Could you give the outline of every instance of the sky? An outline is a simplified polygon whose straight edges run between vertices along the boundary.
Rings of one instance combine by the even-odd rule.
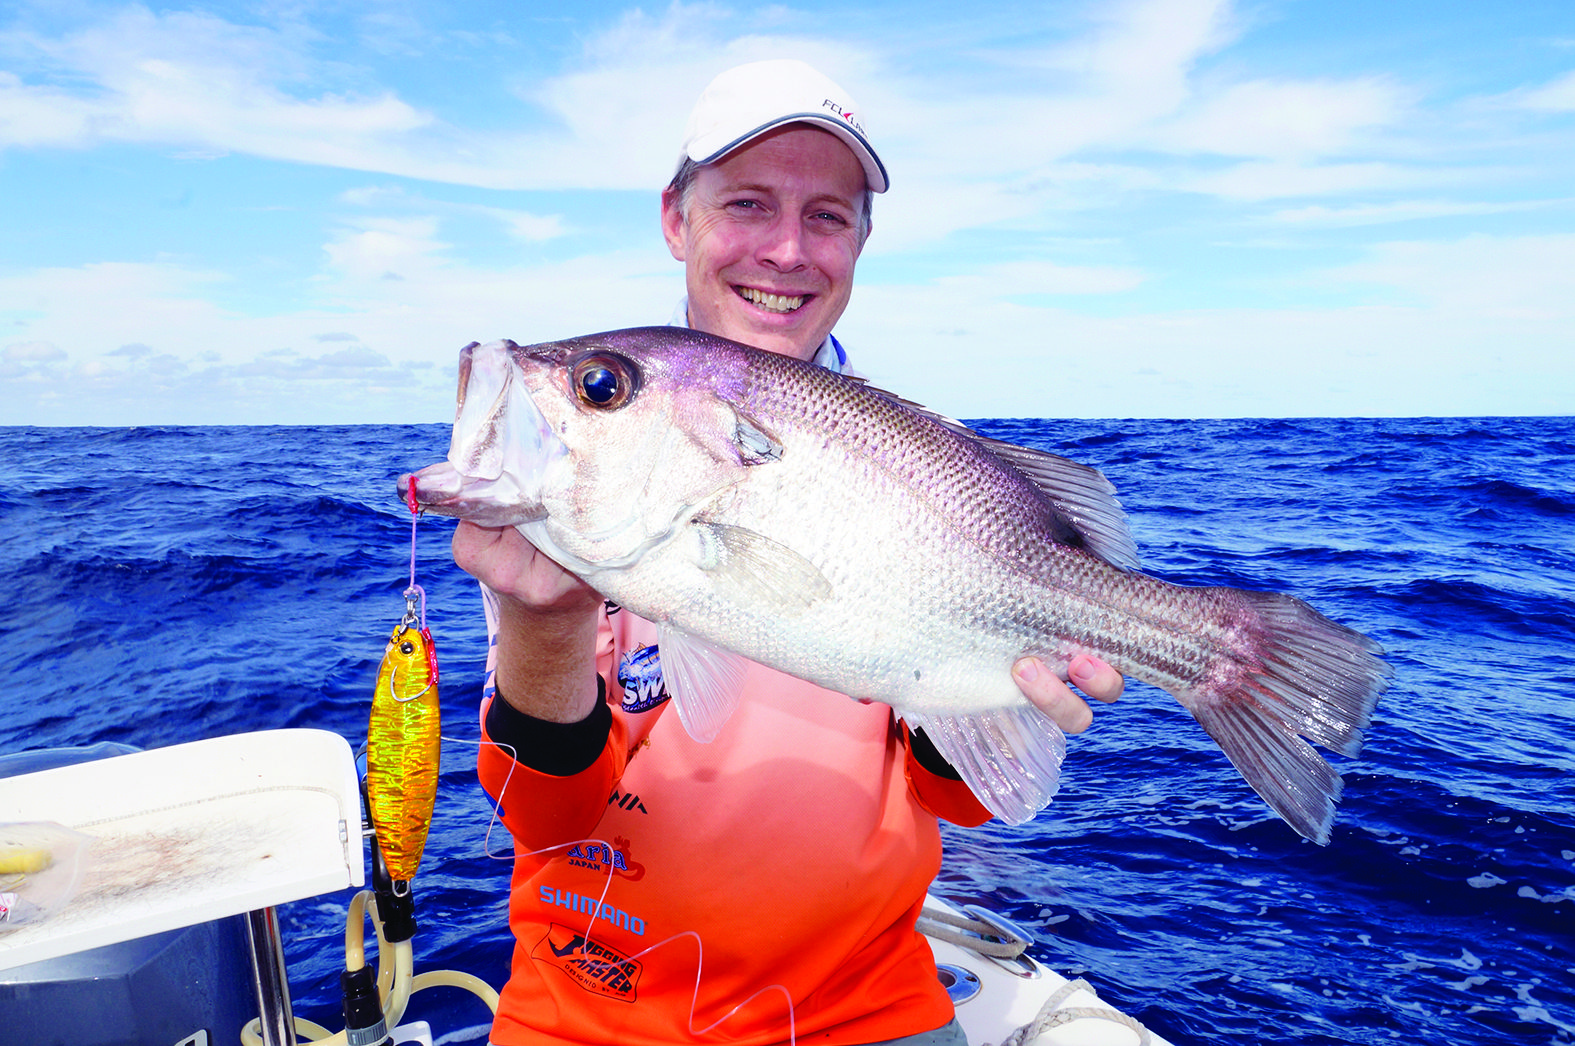
[[[871,381],[955,417],[1504,416],[1575,413],[1575,3],[1383,0],[1111,0],[750,4],[395,0],[167,5],[76,0],[0,1],[0,425],[99,425],[432,423],[453,419],[457,350],[470,341],[534,342],[668,320],[683,291],[682,270],[660,238],[657,209],[691,104],[711,76],[745,60],[802,57],[846,87],[891,174],[838,336]]]

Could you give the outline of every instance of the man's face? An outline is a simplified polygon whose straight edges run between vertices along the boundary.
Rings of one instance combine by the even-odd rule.
[[[686,264],[689,322],[695,329],[801,359],[810,359],[844,311],[850,297],[855,264],[861,249],[859,227],[865,183],[864,171],[853,153],[832,133],[803,125],[790,125],[765,135],[716,163],[699,168],[684,210],[672,192],[663,193],[662,224],[672,255]]]

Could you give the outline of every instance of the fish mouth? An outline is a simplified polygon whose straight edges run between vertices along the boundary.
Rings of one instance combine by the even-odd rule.
[[[400,497],[416,507],[492,528],[540,520],[547,515],[541,501],[543,474],[567,452],[519,379],[511,354],[517,347],[511,342],[496,342],[486,345],[470,344],[460,354],[457,410],[447,459],[398,478]]]
[[[733,289],[739,297],[757,306],[765,311],[782,314],[794,312],[803,306],[814,295],[795,295],[779,294],[741,285],[735,285]]]
[[[425,511],[461,519],[486,527],[501,527],[531,522],[545,517],[545,513],[539,504],[526,503],[517,488],[506,482],[500,485],[497,481],[479,481],[462,473],[446,460],[417,471],[400,475],[397,482],[400,497]]]

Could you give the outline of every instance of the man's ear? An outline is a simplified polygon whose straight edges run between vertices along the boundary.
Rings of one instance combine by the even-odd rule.
[[[680,207],[679,193],[675,188],[670,187],[663,190],[661,198],[661,221],[663,233],[671,254],[678,262],[686,261],[686,239],[684,233],[685,220]]]

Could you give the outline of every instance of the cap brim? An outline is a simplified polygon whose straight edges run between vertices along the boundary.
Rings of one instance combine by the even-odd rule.
[[[818,112],[805,112],[780,117],[760,126],[745,134],[712,149],[705,155],[695,155],[696,149],[703,149],[711,144],[700,139],[690,143],[688,157],[700,165],[712,164],[757,138],[776,128],[795,123],[809,123],[833,133],[844,142],[859,160],[866,176],[866,182],[872,192],[884,193],[890,184],[883,164],[869,143],[855,130],[843,121],[830,119]]]

